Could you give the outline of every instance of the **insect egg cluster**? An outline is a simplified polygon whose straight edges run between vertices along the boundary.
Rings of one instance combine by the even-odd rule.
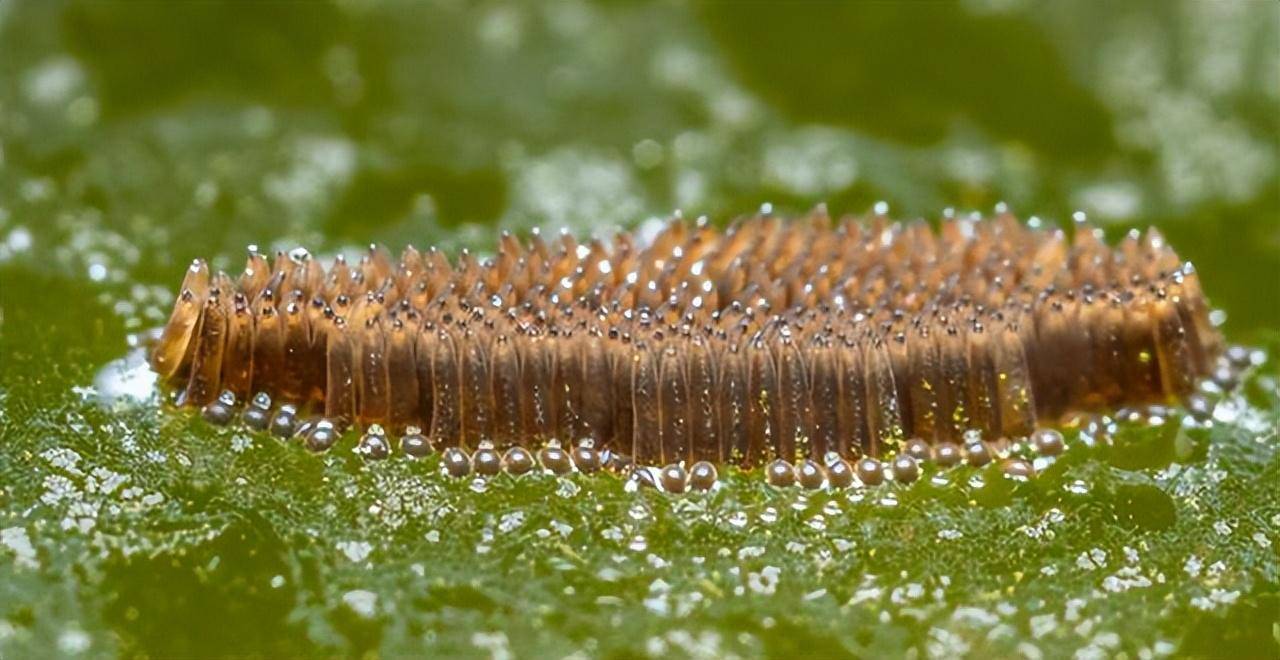
[[[214,274],[199,260],[187,272],[170,320],[151,350],[151,365],[177,392],[178,404],[201,407],[208,421],[227,424],[238,415],[246,425],[285,437],[299,436],[315,452],[333,448],[350,426],[363,429],[356,451],[369,459],[438,453],[448,474],[526,473],[538,467],[556,473],[667,465],[632,478],[671,491],[711,488],[719,466],[763,467],[770,484],[811,487],[917,481],[926,463],[983,465],[997,461],[1010,476],[1031,476],[1033,464],[1005,450],[1021,438],[1040,456],[1063,452],[1063,435],[1049,428],[1069,414],[1186,402],[1194,413],[1201,379],[1231,381],[1244,365],[1225,353],[1194,270],[1153,230],[1130,233],[1113,246],[1086,224],[1067,231],[1029,227],[1006,214],[983,220],[894,222],[882,217],[834,221],[819,211],[803,218],[749,217],[723,228],[675,220],[646,242],[629,233],[582,243],[566,233],[552,240],[503,235],[492,257],[406,248],[398,258],[375,246],[356,264],[339,258],[326,268],[301,249],[269,258],[253,250],[241,275]]]

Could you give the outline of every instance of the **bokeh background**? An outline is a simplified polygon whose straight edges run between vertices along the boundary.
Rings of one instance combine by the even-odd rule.
[[[0,657],[392,657],[425,654],[468,657],[894,657],[1128,657],[1268,655],[1280,611],[1279,383],[1273,374],[1280,335],[1280,4],[1271,0],[1032,1],[762,3],[663,2],[86,2],[0,0]],[[1113,235],[1155,224],[1198,269],[1232,341],[1269,347],[1273,360],[1217,407],[1213,432],[1167,424],[1134,430],[1092,454],[1067,430],[1073,452],[1027,485],[965,468],[873,495],[773,491],[756,475],[724,471],[725,488],[706,498],[627,493],[614,475],[465,482],[437,478],[432,460],[365,463],[339,449],[320,456],[235,428],[218,429],[156,402],[107,408],[93,384],[102,366],[126,353],[128,336],[164,322],[186,264],[197,256],[238,271],[247,245],[308,248],[325,257],[375,242],[489,249],[499,228],[605,233],[682,213],[724,222],[765,205],[799,214],[824,201],[834,214],[862,214],[881,200],[900,219],[990,212],[1002,201],[1017,214],[1063,225],[1079,210]]]
[[[894,216],[938,218],[945,210],[989,212],[1001,200],[1018,214],[1063,223],[1078,209],[1115,232],[1157,224],[1202,271],[1213,301],[1229,312],[1231,333],[1246,340],[1280,323],[1280,6],[1264,0],[1047,3],[1016,0],[904,3],[387,3],[347,0],[329,3],[0,2],[0,265],[8,280],[53,268],[117,295],[130,283],[163,284],[170,293],[183,264],[198,255],[235,269],[247,243],[335,251],[373,242],[491,246],[494,226],[522,229],[538,226],[600,233],[681,211],[725,221],[769,202],[781,211],[802,212],[823,201],[836,213],[861,213],[883,199]],[[158,321],[135,316],[125,304],[123,319],[134,325]]]

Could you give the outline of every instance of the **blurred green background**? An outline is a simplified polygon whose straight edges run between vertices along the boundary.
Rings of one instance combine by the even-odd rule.
[[[1000,201],[1022,216],[1063,224],[1079,209],[1113,234],[1156,224],[1198,269],[1231,339],[1273,345],[1280,324],[1280,4],[1268,1],[1033,2],[1028,0],[892,3],[0,2],[0,655],[410,654],[790,655],[966,652],[1051,658],[1078,650],[1132,656],[1267,652],[1280,573],[1271,539],[1276,539],[1275,380],[1263,380],[1270,403],[1223,426],[1235,458],[1175,479],[1154,465],[1135,475],[1090,464],[1070,472],[1100,495],[1065,505],[1050,496],[992,510],[966,508],[959,484],[894,513],[802,495],[783,501],[746,479],[701,513],[693,500],[633,499],[607,478],[582,481],[596,500],[553,480],[472,493],[465,484],[413,489],[424,477],[420,465],[380,466],[381,473],[337,454],[322,459],[212,429],[155,407],[105,411],[92,404],[95,369],[125,352],[126,335],[161,324],[185,264],[195,256],[238,270],[245,247],[306,245],[322,255],[378,243],[490,248],[498,227],[603,233],[681,211],[722,222],[771,202],[777,210],[802,212],[825,201],[834,213],[861,213],[886,200],[892,216],[938,218],[944,211],[989,213]],[[1159,587],[1116,594],[1107,584],[1131,550],[1151,559]],[[1176,527],[1134,531],[1131,487],[1178,513]],[[775,599],[735,602],[724,578],[769,592],[763,561],[786,567]],[[491,538],[518,511],[554,534]],[[828,505],[860,507],[869,519],[825,513],[830,529],[818,532],[810,515]],[[762,554],[716,554],[724,547],[759,547]],[[916,591],[950,591],[927,606]],[[778,529],[755,522],[781,512]]]
[[[384,3],[351,0],[333,3],[0,2],[0,238],[1,262],[45,270],[52,255],[72,276],[101,265],[107,283],[156,282],[173,288],[180,265],[199,255],[234,268],[245,244],[305,244],[323,252],[375,241],[491,245],[492,225],[603,231],[679,210],[724,221],[771,201],[780,210],[803,211],[824,200],[836,212],[862,213],[880,199],[899,217],[938,218],[944,209],[988,212],[1002,200],[1019,214],[1063,223],[1076,209],[1117,230],[1156,224],[1203,270],[1207,287],[1240,338],[1280,324],[1280,9],[1272,2],[1048,3],[996,0],[949,3]]]

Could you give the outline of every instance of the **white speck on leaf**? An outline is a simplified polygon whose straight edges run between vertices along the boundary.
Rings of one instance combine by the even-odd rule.
[[[11,527],[0,530],[0,545],[15,553],[16,557],[15,562],[17,566],[34,569],[40,567],[36,555],[36,551],[25,529],[20,527]]]
[[[342,599],[345,604],[353,611],[357,614],[365,618],[371,618],[376,614],[377,594],[366,590],[352,590],[343,594]]]
[[[348,559],[354,562],[360,562],[367,558],[372,551],[373,547],[370,543],[363,541],[345,541],[337,544],[337,549],[343,553]]]

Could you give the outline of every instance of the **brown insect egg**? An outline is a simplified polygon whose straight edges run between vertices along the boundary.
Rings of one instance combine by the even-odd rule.
[[[502,459],[494,449],[491,442],[481,441],[480,446],[472,456],[472,466],[475,473],[484,476],[492,476],[498,474],[502,466]]]
[[[1030,462],[1020,458],[1007,458],[1001,464],[1001,469],[1004,474],[1014,479],[1025,480],[1034,476],[1035,472],[1033,465]]]
[[[854,469],[847,461],[835,454],[833,457],[828,457],[826,470],[828,483],[834,488],[843,489],[850,487],[854,481]]]
[[[441,458],[442,466],[448,475],[454,477],[463,477],[467,475],[471,472],[471,461],[465,451],[456,447],[452,447],[445,449],[442,453]]]
[[[812,460],[804,460],[796,470],[797,475],[797,479],[802,487],[811,490],[819,489],[823,486],[826,480],[825,472],[821,465]]]
[[[925,221],[893,222],[881,216],[833,221],[823,212],[791,220],[768,214],[740,219],[724,228],[675,220],[656,231],[592,241],[501,236],[493,259],[406,248],[398,258],[376,245],[355,265],[338,258],[328,269],[302,249],[267,257],[252,249],[244,272],[233,279],[197,260],[186,270],[168,322],[150,350],[150,364],[180,404],[198,408],[212,424],[230,423],[236,402],[250,399],[239,417],[250,428],[302,439],[320,451],[336,442],[338,428],[386,429],[375,441],[366,431],[356,449],[374,459],[398,436],[401,453],[416,458],[448,446],[468,456],[487,440],[497,447],[526,447],[553,474],[676,464],[764,468],[771,484],[843,483],[845,473],[822,464],[792,466],[775,459],[836,454],[865,484],[882,480],[867,462],[905,456],[919,463],[987,465],[1006,447],[984,445],[982,439],[1027,438],[1043,457],[1063,450],[1047,426],[1057,420],[1126,408],[1142,421],[1170,419],[1147,408],[1185,399],[1189,414],[1206,419],[1213,410],[1197,389],[1232,389],[1257,360],[1249,350],[1227,346],[1212,322],[1197,273],[1155,232],[1129,237],[1113,248],[1087,224],[1068,232],[1021,224],[1007,214],[987,220],[944,218],[935,230]],[[1100,416],[1097,428],[1081,428],[1082,443],[1105,442],[1112,425]],[[552,438],[592,438],[592,444],[561,447]],[[888,469],[899,482],[912,470],[894,460]],[[299,423],[323,417],[332,428]],[[463,470],[451,452],[444,465]]]
[[[539,461],[543,468],[557,475],[564,475],[570,473],[573,469],[573,464],[569,454],[562,449],[557,443],[545,446],[541,449],[538,454]]]
[[[891,470],[895,481],[901,483],[910,483],[916,481],[920,475],[920,469],[918,461],[911,455],[904,454],[896,457],[891,464]]]
[[[913,438],[906,443],[903,448],[903,452],[918,461],[926,461],[930,459],[932,452],[928,443],[918,438]]]
[[[537,466],[533,455],[527,450],[522,447],[515,446],[508,449],[502,459],[502,467],[509,473],[513,475],[521,475],[527,473]]]
[[[332,422],[322,419],[315,423],[308,431],[304,437],[304,444],[310,450],[317,453],[326,451],[332,447],[336,442],[340,434]]]
[[[660,473],[660,482],[664,491],[671,493],[684,493],[688,484],[688,476],[682,464],[672,464],[663,468]]]
[[[941,467],[945,468],[957,465],[964,460],[964,454],[959,445],[949,442],[944,442],[934,447],[934,461]]]
[[[241,420],[248,427],[254,430],[263,431],[267,430],[271,418],[270,413],[271,401],[269,396],[264,393],[259,393],[254,398],[246,407],[241,414]]]
[[[776,487],[788,487],[795,484],[797,477],[795,468],[788,462],[778,458],[766,467],[766,479],[769,484]]]
[[[690,471],[689,480],[689,484],[694,490],[705,491],[709,490],[714,487],[718,478],[718,472],[713,463],[706,461],[699,461],[693,465]]]
[[[884,473],[883,466],[880,461],[873,458],[863,458],[857,462],[855,469],[857,477],[861,483],[867,486],[877,486],[884,482]]]
[[[365,434],[360,438],[356,451],[366,459],[371,460],[381,460],[387,458],[390,454],[390,445],[384,431],[381,426],[375,424],[369,427]]]
[[[595,450],[593,441],[588,440],[583,440],[573,449],[572,458],[575,467],[581,472],[588,474],[598,471],[601,467],[600,453]]]
[[[224,390],[216,400],[204,406],[201,412],[203,418],[211,423],[218,425],[225,425],[229,423],[234,419],[235,413],[235,403],[236,401],[234,393],[229,390]]]
[[[433,449],[429,439],[422,433],[420,428],[415,426],[410,426],[406,428],[405,433],[401,438],[400,443],[401,451],[407,456],[414,458],[422,458],[432,453]]]
[[[982,432],[976,429],[970,429],[963,434],[963,452],[966,462],[973,467],[982,467],[992,462],[995,457],[995,452],[989,443],[984,440]]]
[[[993,459],[994,455],[989,445],[981,440],[976,441],[971,441],[965,445],[963,452],[966,460],[971,467],[982,467],[990,463]]]
[[[1058,456],[1065,450],[1065,441],[1061,432],[1055,429],[1039,429],[1032,434],[1031,441],[1033,446],[1039,454],[1046,456]]]
[[[280,438],[290,438],[294,433],[298,424],[296,407],[289,404],[283,404],[271,418],[269,425],[270,432],[274,435]]]

